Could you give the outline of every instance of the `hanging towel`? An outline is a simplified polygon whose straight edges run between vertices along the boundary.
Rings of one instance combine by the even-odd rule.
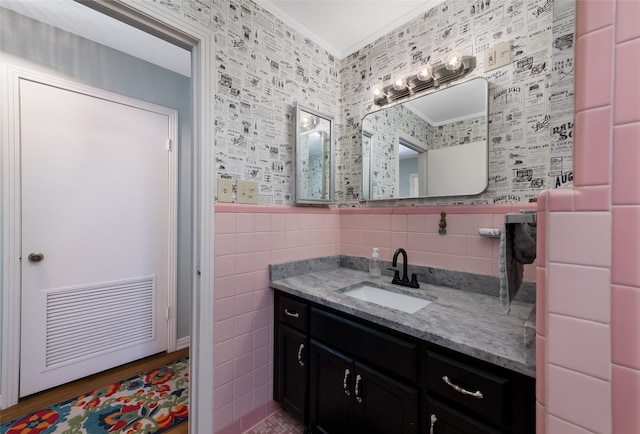
[[[510,304],[522,284],[524,267],[523,264],[529,264],[534,262],[536,257],[536,243],[528,231],[529,223],[505,223],[500,235],[500,298],[502,306],[507,314],[510,310]]]

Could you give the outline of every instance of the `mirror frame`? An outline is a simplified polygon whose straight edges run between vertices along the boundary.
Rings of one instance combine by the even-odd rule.
[[[334,179],[334,158],[333,153],[335,149],[334,142],[335,138],[334,131],[334,117],[309,108],[300,104],[296,104],[296,112],[295,121],[296,125],[295,132],[296,136],[295,139],[296,143],[295,150],[295,192],[294,196],[295,200],[295,204],[318,205],[329,205],[334,204],[334,196],[335,192]],[[306,197],[301,197],[302,168],[301,159],[301,123],[300,121],[302,112],[308,113],[312,115],[328,121],[329,123],[329,182],[329,199],[317,199]]]
[[[488,187],[489,181],[489,124],[490,120],[489,105],[489,83],[486,77],[475,77],[464,81],[454,83],[431,92],[417,94],[411,97],[399,101],[395,104],[381,107],[380,109],[366,113],[362,118],[360,130],[361,136],[365,135],[364,120],[368,115],[397,107],[420,98],[426,97],[476,80],[483,82],[485,95],[484,108],[486,120],[484,125],[486,137],[486,164],[483,168],[486,173],[486,180],[482,189],[476,191],[463,194],[437,194],[429,195],[393,197],[377,198],[371,198],[371,177],[369,180],[369,197],[365,197],[365,175],[364,166],[365,162],[363,157],[362,170],[361,193],[361,200],[368,202],[374,202],[394,200],[399,200],[426,199],[448,197],[470,197],[479,195],[485,192]],[[369,151],[369,173],[371,174],[372,170],[371,151]],[[362,147],[363,156],[364,158],[364,143]],[[429,174],[425,173],[425,179]]]

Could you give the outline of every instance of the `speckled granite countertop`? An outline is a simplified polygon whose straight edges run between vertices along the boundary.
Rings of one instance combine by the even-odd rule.
[[[391,284],[389,275],[372,280],[368,273],[350,268],[339,267],[341,262],[317,260],[313,262],[303,261],[271,267],[271,287],[302,298],[372,322],[406,334],[530,376],[535,378],[535,321],[534,304],[513,300],[509,314],[504,313],[497,297],[476,292],[470,292],[421,282],[418,290]],[[362,282],[372,282],[398,292],[432,300],[430,304],[413,314],[409,314],[345,295],[340,290]]]

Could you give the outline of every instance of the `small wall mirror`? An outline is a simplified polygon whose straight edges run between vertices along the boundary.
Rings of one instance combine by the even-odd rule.
[[[295,200],[296,204],[334,204],[333,159],[333,117],[318,112],[298,104],[296,108],[296,152],[295,161],[296,169]]]
[[[363,198],[370,200],[378,200],[420,197],[432,197],[474,195],[482,193],[488,187],[488,82],[480,77],[427,94],[388,108],[367,114],[362,121],[363,165]]]

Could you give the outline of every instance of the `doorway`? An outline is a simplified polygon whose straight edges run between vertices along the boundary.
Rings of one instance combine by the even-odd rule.
[[[212,261],[213,253],[213,172],[211,136],[212,102],[209,90],[212,74],[210,61],[213,57],[212,35],[206,30],[192,27],[179,16],[167,17],[155,4],[128,6],[120,2],[88,2],[90,6],[119,20],[147,30],[192,52],[192,79],[187,91],[193,97],[188,107],[192,110],[192,118],[188,125],[191,135],[187,143],[193,143],[192,152],[183,159],[192,169],[190,178],[192,182],[189,198],[193,199],[186,207],[190,210],[192,227],[189,238],[192,257],[187,270],[192,279],[190,291],[192,311],[192,321],[189,334],[193,357],[191,361],[191,376],[196,387],[192,388],[191,429],[197,433],[198,426],[207,427],[212,426],[211,415],[207,408],[212,401],[213,385],[212,372],[199,366],[212,367],[213,279]],[[15,262],[19,236],[9,229],[12,221],[18,220],[19,212],[15,206],[16,187],[8,181],[14,177],[19,156],[8,145],[8,138],[15,132],[11,127],[15,120],[4,110],[3,122],[5,134],[2,139],[4,188],[3,195],[3,273],[2,304],[3,327],[2,334],[2,378],[0,406],[5,408],[17,401],[17,385],[15,381],[17,369],[16,355],[18,346],[16,338],[19,334],[19,318],[16,314],[19,298],[15,290],[21,274]],[[57,48],[44,56],[53,63],[47,68],[60,66],[65,74],[79,63],[57,56]],[[29,32],[29,44],[34,44],[36,35]],[[142,80],[131,84],[136,87],[146,83]],[[79,62],[90,62],[94,60],[84,57]],[[11,96],[3,93],[3,101],[9,100]],[[104,81],[111,82],[111,77],[106,77]],[[3,61],[8,60],[3,51]],[[3,71],[5,82],[8,74]],[[28,27],[17,30],[33,30]],[[199,411],[201,403],[205,411]],[[17,38],[21,32],[15,32]]]
[[[399,197],[419,197],[427,195],[427,175],[428,145],[414,137],[407,136],[403,132],[397,131],[397,139],[394,144],[396,158],[396,186],[395,190],[399,195]]]

